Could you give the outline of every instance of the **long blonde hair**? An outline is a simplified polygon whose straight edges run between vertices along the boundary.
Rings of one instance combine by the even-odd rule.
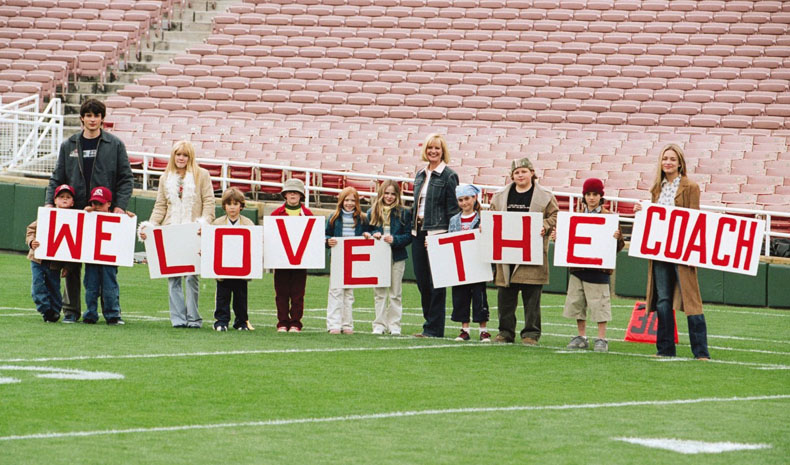
[[[660,153],[658,159],[657,172],[655,180],[650,192],[659,192],[661,188],[661,183],[665,177],[662,167],[662,161],[664,153],[669,150],[674,151],[678,157],[678,173],[680,177],[687,176],[687,168],[683,151],[679,145],[672,143],[670,143],[663,148]]]
[[[187,155],[188,159],[186,168],[186,172],[191,172],[195,176],[198,171],[199,167],[195,157],[195,150],[193,145],[188,140],[182,140],[175,143],[172,148],[170,157],[165,172],[167,174],[172,174],[177,172],[177,168],[175,162],[176,153],[182,153]]]
[[[399,184],[393,180],[385,180],[379,187],[377,191],[377,196],[371,208],[370,224],[374,226],[382,226],[384,221],[384,215],[383,211],[385,206],[383,200],[384,194],[387,188],[392,187],[395,189],[396,200],[392,205],[390,214],[399,217],[402,206],[401,189]]]
[[[330,219],[330,224],[334,225],[335,221],[340,217],[343,210],[343,204],[346,198],[350,195],[354,195],[355,207],[353,214],[354,222],[355,227],[364,221],[360,205],[360,199],[358,191],[353,187],[346,187],[339,193],[337,205],[336,209]]]
[[[433,133],[428,135],[422,147],[421,152],[421,159],[426,162],[428,162],[427,151],[428,145],[435,140],[439,140],[442,150],[442,160],[445,164],[449,164],[450,160],[450,156],[448,148],[446,141],[442,135],[438,133]]]

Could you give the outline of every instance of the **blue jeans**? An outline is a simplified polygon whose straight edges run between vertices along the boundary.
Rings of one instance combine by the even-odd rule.
[[[31,261],[32,280],[31,291],[32,297],[38,312],[47,319],[52,319],[60,315],[62,304],[62,300],[60,290],[60,270],[51,270],[48,263],[41,264]]]
[[[102,300],[102,313],[106,321],[113,318],[120,318],[119,289],[117,281],[117,266],[90,264],[85,265],[84,279],[86,306],[87,308],[83,316],[83,321],[91,321],[96,322],[98,319],[97,307],[99,296]]]
[[[421,304],[425,321],[423,325],[422,334],[429,337],[444,337],[446,309],[445,305],[446,295],[446,288],[434,288],[433,283],[430,264],[425,244],[426,232],[421,230],[414,239],[412,243],[412,261],[415,277],[421,297]]]
[[[658,320],[657,338],[656,342],[657,354],[663,356],[676,356],[676,349],[674,339],[675,327],[673,305],[674,290],[677,282],[677,274],[676,265],[670,263],[659,261],[652,261],[654,284],[657,296],[656,309]]]

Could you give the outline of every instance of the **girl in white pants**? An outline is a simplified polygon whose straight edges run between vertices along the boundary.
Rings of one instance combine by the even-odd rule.
[[[328,219],[325,232],[327,244],[330,248],[338,244],[337,237],[352,237],[361,236],[367,232],[367,221],[360,208],[359,195],[356,189],[348,186],[339,193],[337,207],[332,216]],[[328,294],[327,319],[327,328],[330,334],[353,334],[352,306],[354,301],[353,289],[334,289],[330,288]]]

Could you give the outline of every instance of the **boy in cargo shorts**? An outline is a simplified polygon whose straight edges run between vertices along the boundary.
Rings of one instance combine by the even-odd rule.
[[[613,271],[608,269],[585,269],[571,268],[566,299],[563,316],[577,321],[578,335],[572,338],[567,348],[572,349],[587,349],[589,345],[586,333],[587,310],[589,309],[589,318],[598,324],[598,335],[594,343],[594,351],[599,352],[608,352],[608,342],[606,338],[606,325],[612,318],[610,296],[610,277]],[[588,178],[583,185],[583,200],[579,213],[590,213],[607,214],[611,212],[603,208],[604,187],[602,180],[595,178]],[[618,252],[625,246],[619,228],[613,235],[617,242]]]

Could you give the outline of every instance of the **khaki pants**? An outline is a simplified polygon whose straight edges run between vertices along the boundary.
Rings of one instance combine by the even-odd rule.
[[[375,314],[375,318],[373,322],[373,331],[382,333],[388,331],[392,334],[401,334],[402,306],[402,278],[404,273],[406,260],[393,262],[391,266],[391,283],[390,287],[379,287],[374,289]],[[386,301],[389,296],[389,302]]]

